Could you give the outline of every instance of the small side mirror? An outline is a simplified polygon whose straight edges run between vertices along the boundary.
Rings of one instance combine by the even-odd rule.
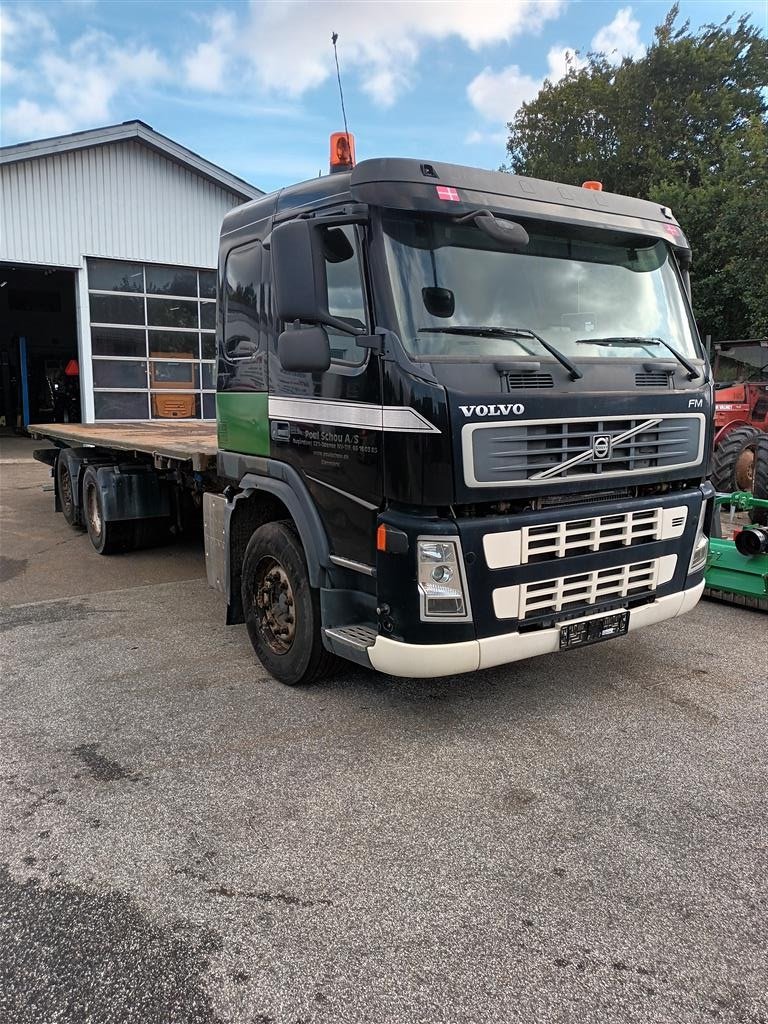
[[[231,335],[225,339],[224,350],[225,358],[232,361],[250,358],[258,351],[258,344],[252,339],[243,335]]]
[[[472,221],[475,225],[487,235],[496,241],[512,248],[523,248],[528,246],[530,240],[527,232],[523,226],[515,221],[498,218],[489,210],[483,209],[460,218],[459,223],[468,221]]]
[[[449,318],[454,315],[455,307],[455,298],[454,294],[450,289],[435,286],[422,288],[422,296],[425,308],[432,316],[443,318]]]
[[[285,370],[297,372],[324,373],[329,369],[331,361],[330,346],[328,336],[324,328],[319,325],[309,327],[291,327],[281,333],[278,339],[278,356],[281,366]]]

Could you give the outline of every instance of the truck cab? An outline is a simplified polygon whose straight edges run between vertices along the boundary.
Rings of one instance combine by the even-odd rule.
[[[204,497],[209,576],[226,596],[228,622],[245,622],[257,653],[269,672],[287,684],[312,682],[339,656],[393,675],[427,677],[466,672],[616,637],[692,609],[702,593],[712,492],[705,479],[712,443],[710,370],[692,316],[687,289],[691,249],[669,209],[629,197],[459,166],[405,159],[375,159],[258,199],[228,213],[222,226],[219,257],[217,410],[218,470],[224,492]]]

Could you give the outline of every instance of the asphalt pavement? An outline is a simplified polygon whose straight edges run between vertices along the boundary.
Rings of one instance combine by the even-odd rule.
[[[0,444],[0,1018],[1,1024],[418,1024],[767,1023],[768,1019],[768,770],[768,615],[704,602],[688,616],[609,643],[467,676],[434,681],[399,681],[351,667],[318,687],[292,691],[272,681],[255,660],[243,627],[225,627],[220,598],[206,587],[201,551],[194,546],[102,559],[52,511],[46,468],[29,460],[29,444]]]

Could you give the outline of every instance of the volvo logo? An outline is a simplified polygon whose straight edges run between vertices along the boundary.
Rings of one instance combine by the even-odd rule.
[[[485,404],[466,406],[459,406],[464,416],[468,418],[474,415],[480,417],[510,416],[510,414],[518,416],[523,414],[525,410],[525,406],[521,403],[515,403],[513,404]]]
[[[604,461],[610,457],[612,446],[612,439],[610,434],[597,434],[592,437],[592,457],[595,462]]]

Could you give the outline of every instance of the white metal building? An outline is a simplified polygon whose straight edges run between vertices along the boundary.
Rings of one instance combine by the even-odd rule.
[[[9,424],[53,418],[52,380],[78,369],[83,421],[153,419],[214,417],[215,363],[215,273],[220,223],[227,210],[263,192],[135,120],[121,124],[0,149],[0,413]]]

